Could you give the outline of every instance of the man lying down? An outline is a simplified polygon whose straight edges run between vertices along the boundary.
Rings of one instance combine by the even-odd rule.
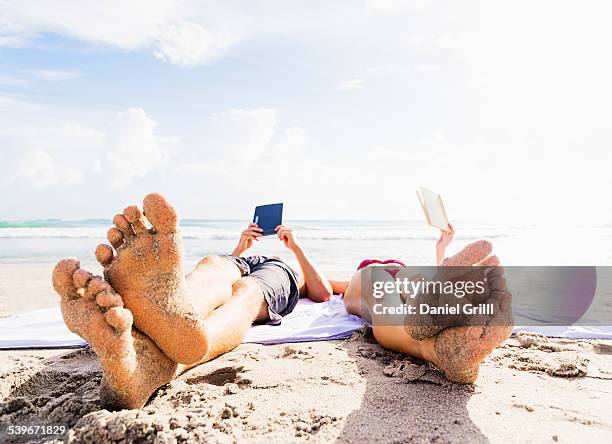
[[[178,214],[165,198],[158,194],[150,194],[144,198],[143,212],[133,205],[115,216],[107,235],[110,245],[103,244],[96,247],[95,256],[104,268],[104,279],[81,269],[77,259],[63,259],[56,266],[52,276],[54,288],[61,297],[61,310],[67,327],[87,341],[100,359],[103,375],[100,391],[101,400],[109,408],[138,408],[144,405],[157,388],[167,383],[186,370],[232,350],[239,345],[254,322],[277,324],[294,309],[300,297],[307,297],[316,302],[327,301],[332,293],[332,285],[346,293],[345,303],[349,312],[366,315],[354,310],[357,282],[341,283],[327,281],[304,252],[291,230],[283,226],[277,227],[277,236],[294,255],[300,270],[294,270],[279,258],[258,256],[242,257],[243,253],[261,236],[261,229],[254,224],[248,225],[231,255],[207,256],[186,276],[183,271],[182,242],[178,229]],[[430,361],[450,379],[459,382],[474,382],[479,364],[487,354],[510,335],[509,327],[455,327],[445,329],[427,338],[416,339],[402,327],[378,327],[375,322],[374,333],[381,346]],[[454,260],[473,263],[460,253]]]

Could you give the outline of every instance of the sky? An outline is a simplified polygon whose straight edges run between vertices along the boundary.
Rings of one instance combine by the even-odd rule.
[[[285,201],[286,216],[296,219],[417,219],[423,216],[414,191],[421,184],[442,194],[450,219],[473,219],[522,224],[612,224],[612,153],[612,29],[609,25],[612,7],[608,1],[392,1],[118,1],[0,1],[0,219],[77,218],[107,218],[154,190],[168,195],[184,217],[248,219],[255,204]]]

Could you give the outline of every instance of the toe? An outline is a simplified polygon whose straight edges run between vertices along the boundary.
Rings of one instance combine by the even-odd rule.
[[[496,255],[489,255],[477,263],[476,265],[479,266],[483,267],[496,266],[500,265],[500,261]]]
[[[122,234],[124,239],[128,240],[135,235],[134,231],[131,225],[127,220],[123,214],[117,214],[113,219],[113,224],[120,230]]]
[[[137,206],[130,206],[125,208],[123,214],[126,219],[132,226],[136,235],[148,232],[144,219],[143,215]]]
[[[96,276],[90,279],[84,293],[84,298],[90,301],[94,301],[98,294],[104,291],[111,290],[112,292],[112,287],[105,281],[104,281],[102,277]]]
[[[55,267],[52,276],[52,281],[54,289],[62,298],[62,300],[70,300],[78,298],[77,289],[74,284],[73,275],[80,267],[80,262],[75,259],[62,259]]]
[[[112,248],[108,245],[105,244],[101,244],[96,247],[95,254],[97,261],[103,266],[108,266],[112,262],[113,258],[113,252]]]
[[[74,272],[73,277],[73,281],[74,285],[77,289],[83,289],[87,286],[89,282],[92,277],[92,274],[85,270],[79,269]]]
[[[143,206],[145,216],[153,226],[156,232],[164,234],[170,234],[176,232],[178,224],[178,216],[175,210],[164,197],[157,193],[152,193],[145,197]]]
[[[107,234],[107,238],[108,240],[115,249],[118,249],[122,244],[123,246],[124,240],[123,234],[118,228],[114,227],[113,227],[108,230]]]
[[[97,294],[95,300],[97,304],[101,307],[106,308],[121,307],[123,306],[123,302],[120,296],[112,290],[105,290]]]
[[[120,307],[115,307],[109,309],[105,314],[106,322],[115,328],[116,332],[124,332],[131,328],[133,320],[132,315],[130,311],[124,308]]]
[[[495,267],[488,272],[487,276],[487,280],[492,291],[506,291],[507,287],[507,283],[504,275],[504,271],[503,267]]]

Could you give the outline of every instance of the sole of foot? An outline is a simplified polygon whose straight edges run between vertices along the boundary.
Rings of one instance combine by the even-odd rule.
[[[64,259],[55,266],[52,278],[54,288],[61,298],[61,309],[65,323],[69,329],[87,341],[100,360],[103,373],[103,379],[100,392],[101,401],[106,407],[114,409],[142,407],[157,388],[169,382],[175,375],[178,365],[171,360],[146,336],[132,328],[132,313],[123,306],[122,298],[100,277],[96,277],[81,268],[77,259]]]
[[[458,280],[476,282],[484,279],[484,267],[495,267],[500,265],[499,259],[492,253],[493,247],[490,241],[480,240],[469,244],[453,256],[444,259],[441,265],[439,279],[443,281],[447,280]],[[412,315],[407,315],[405,323],[405,330],[414,340],[421,340],[432,337],[449,326],[449,322],[445,324],[440,316],[433,317],[429,315],[423,315],[416,317]],[[448,303],[466,302],[475,303],[484,303],[490,296],[490,291],[475,300],[470,296],[463,300],[457,300],[454,295],[444,295]],[[419,301],[442,307],[445,301],[440,299],[440,293],[430,295],[421,295]],[[459,321],[459,317],[455,315],[451,319]],[[465,324],[458,323],[454,325],[468,325],[467,319]]]
[[[480,365],[485,358],[511,335],[513,323],[511,304],[511,295],[507,289],[502,267],[496,267],[488,274],[488,280],[491,292],[487,303],[492,304],[493,310],[492,315],[481,318],[481,325],[474,325],[448,328],[441,331],[433,338],[435,355],[431,359],[450,381],[460,383],[474,383],[477,379]]]
[[[135,327],[150,337],[165,354],[177,363],[191,364],[201,360],[206,353],[208,345],[204,325],[192,301],[186,286],[182,264],[182,240],[178,230],[178,216],[175,210],[163,196],[156,193],[145,196],[142,213],[136,205],[128,207],[113,219],[114,226],[106,233],[111,246],[103,244],[96,248],[96,258],[103,265],[105,280],[122,296],[125,306],[133,313]],[[147,221],[153,226],[148,228]]]

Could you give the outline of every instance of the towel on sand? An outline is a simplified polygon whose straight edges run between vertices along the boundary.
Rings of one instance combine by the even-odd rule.
[[[348,314],[340,297],[334,296],[329,302],[317,304],[307,299],[301,299],[292,313],[283,318],[282,324],[277,326],[269,325],[255,325],[249,329],[244,342],[267,344],[340,339],[349,338],[354,331],[362,326],[364,322],[361,318]],[[65,325],[59,307],[55,307],[14,315],[0,320],[0,349],[49,348],[67,348],[84,347],[87,343],[78,336],[69,331]]]
[[[330,301],[323,303],[315,303],[306,299],[301,299],[294,311],[283,319],[282,324],[278,326],[266,325],[255,325],[248,332],[244,342],[267,344],[342,339],[350,337],[352,333],[363,325],[365,320],[347,313],[340,297],[334,295]],[[55,348],[85,347],[86,343],[79,337],[68,330],[64,324],[59,306],[11,316],[0,320],[0,349]],[[559,327],[531,327],[515,327],[514,332],[525,331],[538,332],[550,337],[612,339],[612,326],[600,327],[581,327],[577,326]]]

